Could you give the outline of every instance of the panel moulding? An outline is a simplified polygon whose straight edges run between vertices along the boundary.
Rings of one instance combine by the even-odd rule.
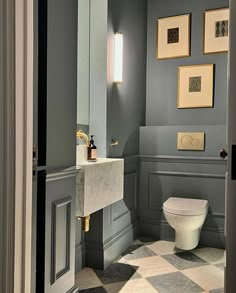
[[[177,162],[180,163],[185,163],[204,164],[211,164],[226,165],[227,163],[227,159],[224,159],[224,160],[219,157],[212,157],[192,156],[180,156],[162,155],[140,155],[141,162],[164,162],[173,163]]]
[[[137,207],[137,179],[138,175],[136,170],[135,172],[131,172],[125,173],[124,178],[126,178],[130,176],[130,177],[133,176],[135,177],[135,181],[134,185],[135,184],[134,188],[135,192],[135,197],[134,208],[130,210],[128,210],[122,213],[114,218],[113,217],[113,204],[110,208],[110,223],[112,224],[114,223],[121,218],[126,215],[130,213],[134,212]]]
[[[152,172],[148,172],[148,209],[156,210],[155,211],[159,209],[153,208],[150,204],[151,199],[150,188],[150,182],[151,176],[167,176],[180,177],[199,178],[204,178],[221,180],[225,180],[226,176],[225,174],[204,173],[196,172],[197,173],[191,172],[182,172],[164,171],[150,171]]]

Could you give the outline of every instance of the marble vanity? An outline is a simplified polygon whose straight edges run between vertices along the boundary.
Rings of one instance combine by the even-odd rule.
[[[124,176],[124,159],[102,158],[98,158],[96,162],[89,162],[85,161],[79,165],[80,171],[76,179],[76,217],[84,217],[93,213],[122,199],[123,198]]]

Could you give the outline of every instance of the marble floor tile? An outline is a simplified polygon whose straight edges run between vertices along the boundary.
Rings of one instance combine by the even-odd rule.
[[[106,293],[106,290],[101,286],[102,287],[91,288],[89,289],[79,290],[78,293]]]
[[[226,264],[223,263],[219,264],[215,265],[215,266],[223,271],[225,270],[225,265]]]
[[[138,279],[136,280],[131,280],[125,283],[125,282],[109,284],[108,285],[104,285],[104,287],[107,292],[108,293],[115,293],[119,292],[126,293],[156,293],[158,292],[147,280],[143,279]]]
[[[120,292],[120,290],[124,287],[127,282],[126,281],[124,282],[120,282],[108,284],[105,284],[104,287],[107,293],[115,293]]]
[[[201,258],[207,262],[211,264],[217,264],[224,263],[225,261],[225,250],[221,249],[213,248],[205,247],[207,248],[199,248],[192,251],[192,253],[193,253]]]
[[[221,289],[211,290],[210,293],[224,293],[224,289],[222,287]]]
[[[174,272],[176,273],[172,273],[159,276],[154,276],[146,279],[152,284],[152,286],[155,288],[160,292],[163,293],[196,293],[204,291],[201,287],[189,279],[180,272]]]
[[[225,287],[224,286],[224,272],[216,267],[217,266],[209,265],[201,267],[183,270],[182,272],[184,275],[192,280],[204,289],[204,290],[209,291],[221,288]]]
[[[119,292],[122,293],[129,293],[133,292],[138,293],[157,293],[158,291],[145,279],[139,279],[137,280],[132,280],[126,283],[125,286],[123,286]]]
[[[118,257],[114,262],[115,263],[121,263],[128,264],[128,260],[123,256],[122,255]]]
[[[205,265],[207,265],[207,263],[202,259],[195,255],[190,252],[180,252],[182,253],[170,254],[166,255],[162,255],[163,258],[174,266],[178,269],[181,270],[189,268],[197,267]]]
[[[159,240],[161,241],[157,241],[149,245],[147,245],[148,248],[154,252],[159,255],[168,254],[179,252],[181,252],[182,251],[177,248],[176,247],[174,242]]]
[[[144,244],[140,239],[136,239],[133,243],[133,245],[140,244]]]
[[[86,289],[90,288],[97,287],[101,286],[102,284],[100,280],[95,273],[93,269],[89,268],[85,268],[80,271],[80,272],[76,274],[75,282],[77,287],[80,289]]]
[[[81,293],[116,293],[120,292],[127,293],[156,293],[154,292],[167,293],[224,293],[224,271],[225,261],[224,250],[213,248],[209,248],[199,247],[192,251],[182,251],[177,249],[174,242],[166,241],[152,241],[152,239],[142,238],[133,243],[119,258],[104,271],[85,268],[76,275],[76,283]]]
[[[133,260],[129,261],[130,265],[138,267],[137,272],[139,274],[143,277],[147,277],[151,276],[164,274],[174,272],[178,270],[172,265],[160,256],[150,256],[152,257],[147,257],[140,259]]]
[[[157,254],[145,246],[143,245],[133,245],[129,247],[122,255],[126,260],[130,260],[135,259],[147,257],[156,255]]]
[[[119,263],[112,263],[107,269],[103,270],[94,270],[99,278],[103,284],[115,283],[117,282],[126,281],[132,279],[140,278],[140,275],[136,272],[138,268],[135,267],[127,264]]]

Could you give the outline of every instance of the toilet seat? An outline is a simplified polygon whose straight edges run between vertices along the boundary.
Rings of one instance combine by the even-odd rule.
[[[197,215],[206,214],[208,209],[208,202],[207,200],[193,199],[170,197],[169,199],[165,201],[163,205],[163,209],[164,211],[172,214],[181,215],[190,215],[188,216]]]

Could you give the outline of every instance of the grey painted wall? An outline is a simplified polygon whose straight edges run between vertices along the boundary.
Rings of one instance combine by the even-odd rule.
[[[117,156],[138,154],[139,150],[139,126],[145,125],[145,121],[146,71],[146,32],[147,10],[147,4],[145,0],[123,0],[119,1],[113,0],[108,0],[108,72],[107,95],[107,152],[108,156]],[[113,62],[114,50],[113,46],[114,42],[114,35],[117,31],[123,33],[123,38],[124,46],[123,50],[124,54],[123,65],[123,83],[118,85],[113,83]],[[120,142],[117,147],[110,147],[112,137]]]
[[[173,239],[173,233],[162,216],[161,206],[164,200],[171,194],[177,196],[186,196],[209,199],[211,208],[206,224],[204,228],[202,243],[220,247],[224,245],[223,229],[224,221],[224,179],[227,162],[217,159],[219,148],[225,145],[226,89],[227,54],[222,54],[202,56],[202,19],[204,10],[227,6],[227,1],[216,2],[209,0],[199,4],[192,0],[184,0],[180,3],[173,0],[162,1],[152,0],[148,1],[147,43],[146,39],[146,1],[123,1],[108,0],[108,38],[107,43],[108,57],[107,110],[104,104],[103,96],[101,105],[93,106],[94,110],[91,118],[100,116],[103,122],[107,114],[106,139],[107,143],[106,150],[108,156],[119,156],[137,154],[141,153],[141,165],[136,157],[126,158],[125,179],[125,199],[92,215],[91,220],[91,231],[84,236],[77,233],[76,247],[77,270],[81,265],[81,257],[85,249],[86,265],[95,267],[104,268],[122,252],[132,241],[140,227],[139,234],[164,239]],[[195,63],[216,63],[216,79],[214,108],[209,109],[176,110],[177,66]],[[192,12],[192,57],[160,61],[155,60],[156,38],[156,18]],[[202,131],[206,132],[206,152],[177,152],[176,147],[176,131],[195,131]],[[124,68],[123,83],[118,85],[112,84],[113,35],[116,31],[124,33]],[[119,146],[112,148],[110,144],[112,138],[119,140]],[[140,145],[138,128],[145,125],[145,107],[146,109],[146,124],[154,127],[142,127],[140,133]],[[145,88],[148,96],[145,102]],[[141,218],[137,226],[137,216]],[[183,125],[178,127],[173,125]]]
[[[225,147],[226,141],[226,125],[188,125],[181,126],[149,126],[140,128],[140,156],[151,155],[165,155],[183,157],[187,157],[191,156],[196,157],[212,157],[219,158],[219,152],[222,147]],[[181,151],[177,150],[177,132],[205,132],[205,151]]]
[[[163,202],[170,196],[197,198],[204,198],[209,200],[210,210],[201,235],[201,244],[220,247],[224,246],[224,199],[226,163],[219,158],[219,150],[226,145],[226,131],[225,127],[226,117],[227,77],[227,53],[219,54],[203,55],[202,51],[203,41],[203,15],[205,10],[228,6],[228,1],[223,0],[219,1],[209,0],[202,2],[191,0],[184,0],[178,3],[173,0],[162,1],[158,0],[148,0],[147,52],[147,86],[146,109],[146,127],[140,128],[140,145],[141,165],[139,203],[140,233],[163,239],[174,239],[174,233],[163,217],[162,208]],[[205,63],[215,63],[214,107],[202,109],[177,109],[176,105],[177,87],[177,71],[179,66]],[[156,60],[156,23],[158,18],[171,16],[192,13],[191,38],[191,57],[163,60]],[[194,151],[177,151],[177,131],[182,132],[186,131],[190,132],[194,131],[205,132],[205,151],[198,152]]]
[[[141,235],[153,236],[158,239],[163,239],[174,240],[174,233],[163,217],[162,208],[163,202],[171,196],[192,198],[207,199],[209,202],[209,213],[203,228],[201,243],[209,246],[224,247],[224,225],[225,177],[227,164],[227,160],[222,160],[218,155],[220,147],[225,144],[225,125],[219,125],[215,126],[211,125],[209,126],[154,126],[142,127],[140,136],[141,154],[141,164],[139,204],[140,230]],[[179,151],[176,149],[177,131],[194,131],[199,130],[205,132],[206,139],[205,151]]]
[[[99,130],[103,126],[103,122],[106,121],[105,127],[101,131],[105,129],[106,143],[106,153],[108,157],[115,157],[139,153],[139,127],[145,124],[145,102],[146,80],[146,28],[147,4],[145,0],[120,1],[108,0],[107,46],[107,89],[106,104],[104,107],[104,97],[99,95],[95,95],[95,91],[96,87],[94,87],[94,97],[91,97],[91,111],[90,122],[93,122],[93,126],[90,125],[90,132],[100,133]],[[76,243],[76,270],[79,270],[81,266],[81,256],[85,250],[85,265],[99,268],[104,268],[120,255],[133,241],[136,237],[137,233],[137,211],[138,179],[139,159],[135,156],[125,159],[124,199],[106,208],[91,215],[91,228],[90,232],[81,237],[80,232],[80,223],[75,224],[77,228]],[[113,49],[114,33],[118,31],[124,33],[124,83],[117,86],[112,83],[112,72]],[[110,145],[112,137],[119,140],[119,146],[111,148]],[[98,141],[98,148],[103,146],[99,145],[99,140],[104,138],[104,132],[101,137],[97,137]],[[99,125],[95,120],[100,119]],[[94,42],[94,50],[97,48]],[[82,240],[85,235],[85,242]]]
[[[202,51],[203,45],[203,15],[205,10],[228,6],[228,0],[221,0],[217,1],[213,0],[200,1],[190,0],[183,0],[179,1],[171,0],[162,1],[158,0],[148,0],[148,16],[147,39],[147,86],[146,119],[146,125],[209,125],[224,124],[226,120],[227,77],[227,53],[219,54],[203,55]],[[211,63],[215,64],[215,87],[214,108],[196,109],[176,109],[177,84],[177,66],[197,64],[205,64]],[[156,24],[158,18],[172,16],[187,13],[192,13],[191,46],[191,57],[163,60],[156,60]]]

